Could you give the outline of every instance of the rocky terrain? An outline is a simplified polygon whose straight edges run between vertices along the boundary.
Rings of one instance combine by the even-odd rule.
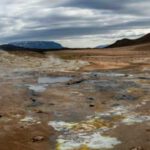
[[[68,50],[53,52],[38,53],[32,52],[22,52],[16,51],[12,52],[0,51],[0,115],[0,150],[149,150],[150,146],[150,70],[150,44],[120,48],[95,50],[97,49],[74,50]]]

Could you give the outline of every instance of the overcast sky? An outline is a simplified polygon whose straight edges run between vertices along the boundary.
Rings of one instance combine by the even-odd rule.
[[[102,45],[113,42],[118,39],[123,38],[134,38],[142,35],[146,33],[150,32],[150,0],[0,0],[0,43],[5,43],[14,41],[35,40],[54,41],[62,43],[64,46],[75,47],[94,47],[98,45]]]

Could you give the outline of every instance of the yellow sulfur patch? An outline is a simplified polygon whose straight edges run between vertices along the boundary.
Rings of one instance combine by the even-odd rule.
[[[129,94],[133,94],[138,95],[136,94],[140,95],[144,93],[143,92],[142,89],[136,88],[130,88],[127,90]]]
[[[79,150],[90,150],[87,145],[82,145],[80,149],[79,147]]]
[[[61,145],[58,143],[56,145],[56,150],[60,150]]]
[[[117,122],[120,121],[126,117],[122,115],[115,115],[117,116],[113,116],[112,119],[113,122]]]
[[[81,131],[79,132],[85,131],[83,132],[87,131],[85,132],[89,131],[93,131],[93,130],[105,127],[112,127],[112,124],[101,119],[93,119],[91,120],[86,121],[82,122],[81,122],[75,125],[72,129],[74,131],[79,131],[77,132]]]

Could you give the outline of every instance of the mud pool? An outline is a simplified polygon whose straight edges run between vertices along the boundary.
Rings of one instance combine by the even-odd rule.
[[[38,80],[38,84],[49,84],[62,83],[66,82],[72,79],[71,77],[65,77],[61,76],[63,77],[39,77]]]
[[[65,76],[60,77],[56,77],[52,76],[54,77],[40,77],[37,79],[37,83],[33,84],[29,84],[26,86],[30,89],[28,90],[31,90],[35,92],[43,92],[47,89],[48,85],[53,84],[65,83],[66,82],[72,79],[71,77],[63,77]]]

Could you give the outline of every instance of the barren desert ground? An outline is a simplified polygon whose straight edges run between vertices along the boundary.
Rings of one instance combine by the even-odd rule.
[[[150,150],[150,72],[150,43],[145,45],[133,46],[121,48],[105,49],[101,49],[67,50],[55,52],[47,52],[43,54],[31,52],[11,52],[1,51],[0,54],[0,138],[0,150],[110,150]]]

